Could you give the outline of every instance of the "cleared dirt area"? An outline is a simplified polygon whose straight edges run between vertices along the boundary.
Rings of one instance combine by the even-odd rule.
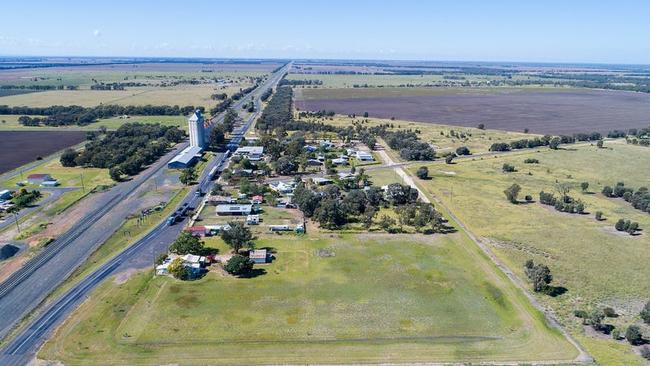
[[[522,131],[527,128],[531,133],[550,134],[568,134],[580,132],[607,132],[614,129],[622,129],[646,127],[650,124],[650,94],[626,92],[575,89],[569,90],[536,90],[515,89],[509,92],[460,91],[454,91],[444,94],[400,96],[388,88],[384,97],[378,88],[368,97],[327,98],[317,99],[313,95],[322,91],[316,90],[302,90],[302,96],[296,102],[296,106],[302,110],[330,110],[343,114],[354,114],[361,115],[367,111],[371,117],[389,118],[472,127],[482,123],[488,128],[512,131]],[[328,95],[336,91],[328,89]]]
[[[80,143],[85,140],[86,132],[80,131],[0,131],[0,173],[6,172],[35,160],[38,156],[43,157],[70,146]]]

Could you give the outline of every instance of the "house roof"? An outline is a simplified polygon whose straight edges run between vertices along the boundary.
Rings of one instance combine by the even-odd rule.
[[[263,146],[245,146],[238,148],[235,152],[235,154],[262,154],[264,149]]]
[[[247,213],[251,211],[253,206],[249,204],[239,205],[225,204],[221,204],[216,206],[216,211],[218,212],[229,213]]]
[[[170,164],[176,162],[178,162],[184,164],[189,164],[196,155],[200,154],[203,150],[203,149],[197,146],[189,146],[183,150],[177,155],[169,162]]]
[[[186,229],[186,231],[193,232],[204,232],[206,231],[206,227],[204,226],[194,226]]]
[[[27,179],[40,179],[49,178],[51,177],[50,174],[46,174],[36,173],[37,174],[32,174],[28,175]]]

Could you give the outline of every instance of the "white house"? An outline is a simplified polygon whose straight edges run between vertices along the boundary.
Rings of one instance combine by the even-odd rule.
[[[258,161],[262,159],[263,155],[263,146],[244,146],[237,149],[233,155],[234,156],[246,157],[249,161]]]
[[[334,158],[336,159],[332,159],[331,161],[333,165],[346,165],[348,164],[348,160],[347,159],[339,158]]]
[[[269,188],[272,190],[281,194],[292,194],[296,186],[294,182],[287,182],[280,181],[276,182],[273,182],[269,183]]]
[[[373,156],[370,152],[364,151],[356,151],[355,156],[357,160],[362,161],[374,161],[374,157]]]
[[[246,219],[246,223],[249,225],[258,225],[260,220],[260,215],[256,214],[252,214],[254,215],[248,215]]]

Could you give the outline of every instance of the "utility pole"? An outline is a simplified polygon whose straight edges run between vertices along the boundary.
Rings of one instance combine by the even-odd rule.
[[[14,212],[12,212],[13,216],[14,216],[15,224],[19,233],[20,233],[20,229],[16,213]]]
[[[84,181],[83,180],[83,173],[80,173],[81,184],[82,188],[82,193],[85,193]]]

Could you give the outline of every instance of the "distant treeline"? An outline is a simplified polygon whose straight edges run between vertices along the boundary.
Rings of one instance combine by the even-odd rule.
[[[292,80],[282,79],[279,84],[280,86],[287,85],[291,86],[306,85],[323,85],[323,81],[322,80],[314,79],[294,80]]]
[[[126,87],[141,87],[149,85],[144,83],[138,82],[122,82],[106,83],[98,83],[91,85],[90,90],[125,90]]]
[[[81,125],[86,125],[95,122],[99,119],[104,118],[109,118],[124,115],[139,115],[143,116],[158,115],[165,115],[169,116],[182,115],[186,115],[198,109],[203,111],[204,107],[186,106],[183,107],[166,105],[158,106],[147,105],[143,106],[134,106],[102,105],[94,107],[68,106],[32,107],[19,106],[11,107],[4,105],[0,105],[0,114],[11,115],[34,115],[45,116],[47,117],[38,119],[38,125],[42,124],[48,126]],[[24,116],[28,118],[20,118],[24,121],[34,120],[32,117]]]
[[[79,88],[74,85],[66,85],[68,86],[60,85],[0,85],[0,89],[7,90],[33,90],[37,91],[60,90],[65,90],[63,89],[72,90],[76,90]]]

